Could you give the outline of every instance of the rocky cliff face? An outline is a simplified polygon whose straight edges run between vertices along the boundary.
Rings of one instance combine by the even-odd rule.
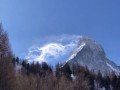
[[[113,71],[117,74],[119,74],[120,72],[120,70],[116,64],[108,59],[105,54],[103,47],[94,40],[87,37],[82,36],[81,35],[80,40],[77,47],[74,51],[72,55],[70,57],[66,62],[66,64],[67,62],[72,69],[73,64],[74,65],[83,66],[87,66],[89,70],[95,70],[93,71],[98,72],[100,70],[103,74],[110,73]]]

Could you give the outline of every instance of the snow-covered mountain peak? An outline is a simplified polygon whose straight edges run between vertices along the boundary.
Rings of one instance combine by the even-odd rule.
[[[95,49],[99,51],[104,51],[104,50],[101,45],[94,40],[85,36],[81,36],[80,39],[79,43],[78,44],[79,47],[82,43],[84,43],[92,49],[95,50]]]
[[[68,60],[72,59],[73,58],[77,55],[77,53],[81,51],[81,52],[85,50],[87,50],[88,52],[88,50],[92,52],[94,55],[95,56],[101,55],[105,57],[105,53],[103,47],[94,40],[85,36],[81,36],[77,46],[75,50]]]
[[[73,64],[74,65],[87,66],[88,68],[88,69],[96,71],[96,72],[100,70],[103,74],[108,73],[113,71],[118,74],[119,72],[120,74],[120,70],[119,69],[115,63],[110,61],[106,56],[104,50],[102,46],[94,40],[84,36],[81,36],[77,46],[76,48],[70,57],[70,58],[65,62],[69,64],[72,69]]]

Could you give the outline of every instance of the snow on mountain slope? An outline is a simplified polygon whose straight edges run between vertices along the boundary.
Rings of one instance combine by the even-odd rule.
[[[87,37],[83,36],[82,37],[81,35],[80,40],[77,47],[73,53],[70,57],[70,58],[65,62],[69,64],[72,69],[73,64],[74,65],[87,66],[89,70],[95,70],[93,71],[98,72],[100,70],[103,74],[110,73],[113,71],[117,74],[119,74],[120,72],[120,71],[117,65],[113,62],[108,59],[105,54],[103,47],[94,40],[91,39]]]
[[[76,51],[77,52],[75,52],[70,56],[69,60],[75,57],[80,50],[85,46],[85,43],[82,43],[81,46],[79,46]],[[66,60],[66,62],[67,62],[67,61]]]
[[[117,71],[113,66],[108,63],[106,63],[108,67],[109,66],[114,72],[118,72]]]

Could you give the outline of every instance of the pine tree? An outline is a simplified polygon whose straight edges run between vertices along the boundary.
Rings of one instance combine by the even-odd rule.
[[[13,90],[16,88],[14,87],[15,83],[14,70],[12,60],[12,53],[10,48],[9,41],[7,33],[3,30],[2,25],[1,23],[0,26],[0,90]]]
[[[115,74],[112,76],[112,80],[111,83],[113,87],[113,90],[118,90],[116,89],[117,85],[117,76]]]

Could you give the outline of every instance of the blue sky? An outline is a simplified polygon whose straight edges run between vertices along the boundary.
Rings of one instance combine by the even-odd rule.
[[[9,33],[10,42],[14,53],[18,56],[23,58],[30,47],[37,44],[39,46],[44,44],[50,42],[50,38],[48,40],[48,37],[54,36],[69,35],[84,35],[93,38],[103,46],[108,57],[119,65],[120,65],[120,44],[119,40],[120,36],[120,11],[119,13],[120,7],[120,0],[68,0],[0,0],[0,20],[3,24],[4,29]],[[52,38],[51,42],[54,39]]]

